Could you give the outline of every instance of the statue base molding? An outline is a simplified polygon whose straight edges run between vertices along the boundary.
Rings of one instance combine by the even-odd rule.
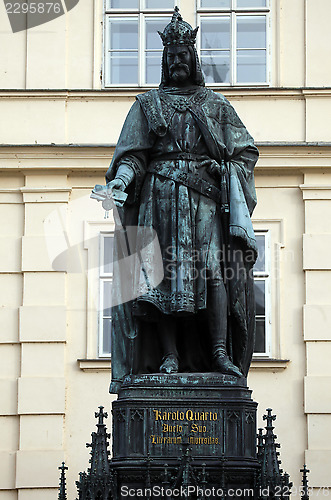
[[[117,400],[112,403],[112,421],[113,449],[111,455],[108,450],[110,434],[108,434],[104,420],[109,416],[101,405],[95,415],[98,420],[97,431],[92,433],[92,442],[86,445],[91,448],[90,468],[79,474],[79,479],[76,483],[79,500],[121,500],[125,498],[164,498],[171,500],[178,498],[189,498],[199,500],[212,497],[219,498],[266,500],[273,498],[289,500],[292,483],[288,474],[281,469],[273,422],[276,418],[269,407],[263,418],[266,422],[265,433],[261,428],[256,436],[256,412],[257,404],[253,401],[245,379],[214,373],[182,373],[173,375],[159,374],[126,376]],[[65,466],[63,462],[61,471],[59,499],[66,500],[65,483]],[[307,470],[302,468],[304,491],[308,492]]]
[[[234,489],[242,490],[255,487],[259,468],[256,452],[256,412],[257,404],[251,398],[251,392],[247,387],[246,379],[214,373],[195,374],[191,373],[181,374],[153,374],[126,376],[117,400],[112,404],[113,424],[113,446],[111,466],[116,473],[119,489],[124,488],[169,487],[199,487]]]

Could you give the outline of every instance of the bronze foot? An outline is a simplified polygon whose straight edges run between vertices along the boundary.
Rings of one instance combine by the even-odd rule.
[[[223,374],[233,375],[239,377],[243,377],[243,375],[241,371],[232,363],[227,355],[223,355],[225,356],[219,356],[215,357],[214,362],[214,370]]]
[[[160,372],[163,373],[169,374],[178,372],[178,358],[173,354],[169,354],[163,358],[163,361],[160,367]]]

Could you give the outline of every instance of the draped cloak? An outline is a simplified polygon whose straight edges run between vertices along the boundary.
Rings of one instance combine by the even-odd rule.
[[[201,272],[194,280],[189,271],[207,268],[209,272],[219,268],[227,285],[228,299],[228,351],[235,365],[247,375],[253,351],[255,330],[255,309],[252,272],[257,253],[251,217],[256,201],[253,170],[258,157],[258,152],[253,140],[231,105],[224,96],[203,87],[196,87],[185,92],[175,89],[167,91],[159,89],[138,95],[126,119],[106,177],[107,183],[115,178],[119,166],[124,163],[134,171],[134,179],[127,189],[128,198],[123,208],[119,209],[120,223],[115,229],[113,298],[111,340],[112,376],[110,392],[117,393],[125,375],[150,372],[158,372],[162,356],[157,340],[156,322],[163,313],[177,317],[180,343],[180,371],[210,371],[211,359],[206,313],[207,301],[207,283]],[[144,273],[136,265],[120,266],[128,249],[133,253],[138,250],[139,228],[153,228],[158,236],[164,267],[164,279],[157,285],[146,290],[130,301],[126,295],[129,288],[136,289]],[[226,167],[226,173],[229,214],[225,215],[215,201],[170,178],[158,175],[157,169],[192,172],[213,186],[219,187],[219,178],[210,174],[206,168],[199,168],[199,158],[209,158]],[[171,256],[173,266],[169,267],[169,248],[174,248],[175,257]],[[142,235],[139,242],[140,249],[149,242]],[[152,253],[146,261],[153,268],[154,262]],[[128,238],[127,228],[137,228]],[[213,258],[219,249],[218,262]],[[199,259],[191,259],[197,251]],[[129,245],[123,247],[124,239]]]

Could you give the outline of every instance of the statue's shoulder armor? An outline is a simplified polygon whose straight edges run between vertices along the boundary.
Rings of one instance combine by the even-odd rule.
[[[227,100],[223,94],[216,92],[209,88],[206,88],[206,95],[205,102],[207,106],[212,106],[216,108],[223,108],[228,106],[232,107],[228,100]]]
[[[153,89],[137,95],[136,98],[140,104],[147,104],[148,102],[153,101],[155,97],[155,93],[159,92],[158,91],[158,89]]]
[[[169,123],[169,119],[167,111],[162,104],[161,101],[158,89],[153,89],[142,94],[138,94],[136,98],[141,106],[149,125],[150,130],[154,131],[157,135],[162,136],[166,134]]]
[[[225,124],[225,123],[240,128],[244,127],[244,126],[230,102],[226,98],[223,94],[217,93],[210,89],[207,89],[207,97],[204,106],[204,110],[207,116]]]

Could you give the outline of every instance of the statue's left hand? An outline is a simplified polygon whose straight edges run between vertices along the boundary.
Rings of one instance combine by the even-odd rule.
[[[125,191],[126,187],[125,183],[124,182],[121,178],[116,178],[114,179],[108,183],[107,184],[107,190],[108,188],[111,192],[113,189],[117,189],[121,191]]]
[[[107,194],[107,198],[112,198],[115,203],[116,207],[122,207],[124,204],[126,200],[128,195],[125,192],[126,187],[127,187],[124,181],[120,178],[115,178],[106,185]]]

